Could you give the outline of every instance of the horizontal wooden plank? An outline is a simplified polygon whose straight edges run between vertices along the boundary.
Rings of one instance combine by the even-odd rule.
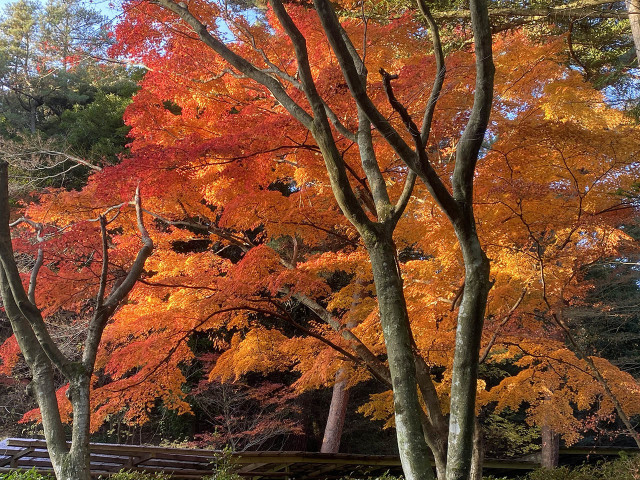
[[[223,459],[230,464],[230,468],[242,476],[275,480],[290,477],[300,480],[326,479],[353,476],[379,475],[387,470],[400,474],[401,466],[398,456],[385,456],[350,454],[330,454],[294,451],[241,452],[230,454],[212,450],[91,443],[91,475],[109,475],[122,469],[141,471],[170,473],[177,479],[199,479],[214,472],[215,465]],[[51,472],[51,465],[46,448],[46,441],[39,439],[12,439],[3,440],[3,448],[0,452],[0,472],[11,471],[10,464],[27,469],[33,466],[40,470]],[[622,452],[635,454],[639,449],[608,447],[574,447],[561,449],[560,455],[618,455]],[[530,461],[484,459],[484,467],[488,469],[515,470],[529,470],[537,468],[540,464]]]
[[[627,447],[570,447],[568,448],[563,448],[559,450],[559,455],[607,455],[618,456],[621,454],[635,454],[640,453],[639,448]]]

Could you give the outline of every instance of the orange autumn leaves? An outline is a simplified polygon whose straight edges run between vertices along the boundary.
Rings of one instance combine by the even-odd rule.
[[[52,315],[61,309],[73,310],[80,319],[90,308],[101,251],[95,224],[81,222],[128,198],[139,181],[149,229],[156,247],[144,278],[105,331],[97,370],[102,380],[94,386],[94,430],[109,415],[125,409],[128,420],[142,422],[158,399],[181,412],[189,410],[181,366],[195,360],[187,340],[197,332],[208,334],[215,349],[223,352],[208,375],[230,382],[250,372],[297,371],[296,391],[332,384],[337,369],[349,365],[352,384],[370,378],[367,370],[350,362],[320,338],[351,352],[351,346],[341,335],[298,305],[295,295],[308,296],[326,307],[343,327],[348,326],[376,355],[385,356],[371,275],[362,243],[335,204],[322,158],[310,137],[262,88],[226,69],[226,65],[151,4],[135,3],[118,31],[120,50],[150,68],[125,118],[132,127],[131,157],[93,176],[83,192],[54,192],[27,210],[34,219],[62,227],[77,225],[46,247],[48,271],[39,282],[38,302]],[[558,63],[559,39],[534,45],[519,33],[496,39],[496,100],[486,148],[480,160],[475,187],[478,230],[492,264],[493,287],[490,293],[483,350],[491,346],[487,362],[517,362],[522,371],[480,395],[480,401],[515,408],[526,401],[533,422],[539,422],[550,407],[563,414],[552,425],[573,441],[578,430],[571,406],[588,409],[602,396],[597,383],[578,373],[585,369],[549,327],[545,312],[562,308],[582,297],[587,287],[581,280],[581,266],[623,249],[629,240],[618,228],[624,212],[601,214],[621,200],[612,193],[637,179],[638,129],[575,73]],[[417,345],[429,364],[445,368],[438,388],[446,408],[457,299],[464,270],[453,232],[439,209],[419,190],[398,226],[396,236],[410,318]],[[366,60],[370,73],[381,67],[400,75],[394,86],[398,98],[413,112],[424,107],[435,69],[421,25],[404,18],[382,25],[369,23]],[[455,142],[471,103],[472,55],[463,51],[448,56],[448,72],[427,149],[444,179],[451,173]],[[202,1],[189,4],[203,18],[226,17],[234,39],[229,45],[264,68],[274,65],[295,79],[296,66],[289,44],[267,12],[268,26],[233,17]],[[357,125],[355,105],[324,40],[314,13],[297,6],[290,11],[309,43],[313,71],[321,93],[346,129]],[[126,206],[110,226],[114,282],[119,268],[131,262],[138,240],[133,217]],[[407,172],[383,141],[373,145],[392,197],[398,198]],[[368,189],[354,143],[336,132],[351,180],[366,206]],[[620,398],[631,399],[636,382],[601,359],[610,378],[620,378]],[[392,122],[398,123],[373,72],[370,76],[370,95]],[[389,418],[389,395],[377,395],[363,410],[374,417]],[[344,24],[358,46],[363,44],[363,28],[356,20]],[[289,94],[303,103],[302,94],[290,86]]]

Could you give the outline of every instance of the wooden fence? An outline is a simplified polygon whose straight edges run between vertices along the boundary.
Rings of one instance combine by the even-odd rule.
[[[382,475],[385,471],[397,476],[401,474],[400,459],[396,456],[382,455],[328,454],[308,452],[244,452],[231,454],[209,450],[122,445],[91,443],[91,470],[94,477],[106,477],[123,469],[138,471],[170,473],[175,479],[199,479],[211,474],[222,465],[245,478],[255,480],[263,479],[300,480],[339,479],[344,477],[363,478]],[[14,469],[29,469],[33,467],[42,472],[52,472],[45,440],[11,438],[0,441],[0,472],[7,472]],[[502,460],[485,460],[484,468],[491,471],[530,470],[540,466],[534,457],[524,461]],[[622,451],[637,452],[637,449],[601,448],[562,449],[560,455],[617,455]]]

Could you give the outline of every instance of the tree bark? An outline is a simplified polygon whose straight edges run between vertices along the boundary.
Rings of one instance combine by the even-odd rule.
[[[469,478],[473,451],[475,408],[480,342],[489,287],[489,262],[481,247],[475,231],[475,223],[468,223],[469,232],[458,234],[466,268],[464,293],[459,310],[454,351],[454,360],[452,374],[451,399],[447,467],[447,480],[465,480]]]
[[[470,480],[482,480],[483,476],[484,450],[484,443],[483,439],[482,428],[479,421],[476,418],[475,422],[474,437],[471,467]]]
[[[421,419],[422,411],[418,398],[415,366],[412,347],[412,341],[402,283],[396,261],[396,251],[390,234],[381,233],[374,243],[367,245],[372,267],[380,312],[380,316],[393,386],[395,419],[398,445],[404,475],[407,480],[434,479],[433,473],[429,458],[429,451],[425,442]]]
[[[475,44],[476,81],[473,107],[467,124],[458,144],[456,152],[456,162],[452,178],[453,196],[458,208],[458,215],[451,219],[463,256],[465,271],[465,284],[459,309],[453,362],[447,466],[447,480],[467,480],[470,474],[475,424],[475,404],[480,345],[488,293],[491,286],[489,261],[482,248],[477,234],[473,209],[473,180],[477,161],[490,116],[493,97],[493,86],[495,69],[492,58],[492,41],[486,0],[470,0],[470,8]]]
[[[321,449],[321,453],[338,453],[339,451],[341,440],[346,414],[349,396],[349,391],[347,387],[348,380],[345,376],[346,374],[345,369],[341,368],[336,374],[336,380],[333,388],[332,397],[323,438]]]
[[[541,429],[542,444],[541,459],[541,467],[543,468],[552,469],[558,467],[559,455],[559,442],[560,438],[558,434],[552,430],[552,428],[544,424]]]
[[[30,99],[29,102],[29,108],[30,106],[29,115],[29,129],[31,134],[35,134],[36,132],[37,107],[37,105],[34,99]]]
[[[634,41],[635,51],[638,63],[638,67],[640,68],[640,0],[626,0],[626,4],[627,8],[628,16],[630,23],[633,41]]]

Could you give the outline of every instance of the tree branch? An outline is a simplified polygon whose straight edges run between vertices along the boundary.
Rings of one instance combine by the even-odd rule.
[[[395,226],[402,216],[407,205],[411,197],[417,176],[412,170],[409,170],[406,177],[404,186],[403,190],[396,203],[392,210],[392,214],[390,218],[391,225]]]
[[[84,343],[82,362],[87,372],[93,372],[97,352],[104,328],[116,309],[129,293],[141,275],[146,261],[153,251],[153,243],[143,223],[142,210],[139,191],[139,186],[136,190],[134,201],[138,229],[141,235],[142,245],[133,264],[124,279],[111,293],[106,300],[103,300],[106,285],[108,261],[108,250],[106,230],[106,221],[103,215],[99,216],[102,236],[103,259],[99,290],[95,312],[89,324],[87,336]]]
[[[30,301],[36,306],[35,295],[35,291],[37,280],[37,276],[44,260],[44,252],[42,246],[39,245],[35,263],[31,272],[27,295]],[[43,224],[35,222],[25,217],[22,217],[17,220],[9,224],[9,227],[14,227],[22,223],[26,223],[36,230],[36,240],[40,245],[44,238],[42,235],[43,228]]]
[[[22,318],[26,319],[41,347],[51,361],[64,375],[68,380],[73,377],[73,372],[72,364],[59,349],[51,337],[44,322],[41,312],[30,300],[24,289],[14,257],[9,224],[10,213],[8,191],[8,163],[0,160],[0,262],[6,282],[5,291],[10,292],[13,301],[20,312]]]
[[[452,180],[454,198],[466,209],[472,209],[473,178],[479,152],[483,142],[490,115],[493,96],[493,85],[495,69],[493,62],[491,32],[484,1],[471,2],[472,21],[475,44],[476,81],[473,107],[466,126],[457,146],[456,153],[456,160]]]
[[[107,280],[108,268],[108,240],[106,228],[106,219],[104,215],[100,215],[99,218],[102,243],[102,266],[100,278],[99,289],[96,298],[96,311],[101,310],[103,306]]]
[[[135,196],[135,203],[137,223],[143,245],[139,251],[133,264],[125,278],[122,282],[108,297],[104,303],[104,308],[115,308],[126,296],[131,290],[142,273],[147,258],[151,255],[153,248],[153,243],[143,223],[141,203],[138,186]]]
[[[291,18],[280,0],[270,0],[271,5],[279,21],[293,44],[303,90],[311,106],[314,116],[312,124],[308,127],[322,152],[331,183],[334,195],[341,209],[359,231],[364,235],[371,227],[371,222],[357,200],[347,176],[344,161],[338,150],[329,125],[324,103],[316,89],[309,63],[306,40]]]
[[[387,366],[382,363],[356,335],[349,329],[343,327],[339,320],[333,317],[333,315],[311,298],[299,293],[294,293],[292,297],[299,301],[308,308],[321,320],[329,325],[336,331],[340,333],[343,338],[351,343],[354,350],[365,363],[369,369],[380,381],[391,387],[391,377]],[[288,293],[284,289],[283,293]]]
[[[152,2],[176,14],[191,27],[200,39],[204,43],[218,54],[226,61],[243,74],[267,88],[281,105],[297,120],[307,128],[311,128],[313,118],[287,94],[285,90],[278,80],[264,72],[230,49],[222,42],[209,33],[206,26],[191,13],[184,3],[176,3],[171,0],[152,0]]]
[[[435,109],[444,81],[446,74],[445,60],[438,27],[425,0],[417,0],[419,9],[425,18],[429,27],[436,63],[436,74],[430,95],[427,104],[423,118],[422,128],[420,133],[423,146],[427,145]]]
[[[398,101],[393,92],[391,84],[391,80],[399,78],[397,75],[391,75],[381,68],[380,73],[382,77],[384,89],[388,99],[392,107],[400,116],[407,130],[413,139],[418,158],[418,162],[414,168],[409,165],[424,181],[435,199],[449,218],[453,220],[458,218],[460,214],[459,209],[451,194],[431,165],[427,155],[421,132],[413,121],[405,107]]]
[[[498,326],[495,330],[490,340],[486,346],[483,352],[480,356],[479,363],[484,363],[486,360],[500,332],[500,329],[506,325],[511,318],[516,309],[517,309],[523,300],[527,292],[526,287],[522,292],[520,296],[514,304],[500,322]]]

